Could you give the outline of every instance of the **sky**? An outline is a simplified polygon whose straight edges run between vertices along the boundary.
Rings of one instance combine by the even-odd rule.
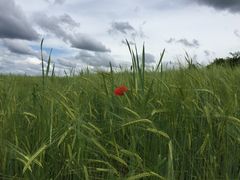
[[[0,74],[12,73],[14,74],[41,75],[41,62],[40,47],[41,39],[44,38],[43,47],[43,54],[46,67],[47,58],[52,48],[51,60],[55,65],[56,74],[63,74],[64,71],[69,73],[73,68],[77,71],[84,69],[100,70],[109,69],[109,61],[115,69],[120,66],[125,68],[129,67],[131,63],[131,59],[126,42],[126,38],[132,47],[136,44],[140,53],[144,43],[146,54],[146,65],[153,68],[157,63],[161,53],[165,47],[166,50],[163,59],[163,63],[167,66],[173,66],[180,63],[182,64],[186,63],[184,59],[186,51],[195,63],[199,63],[205,65],[213,61],[214,58],[221,57],[228,57],[230,52],[240,51],[240,0],[153,0],[149,1],[141,0],[39,0],[35,1],[31,0],[0,0]]]

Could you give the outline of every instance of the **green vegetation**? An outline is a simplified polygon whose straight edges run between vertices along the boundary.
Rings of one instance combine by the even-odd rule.
[[[232,68],[239,67],[240,63],[240,52],[233,52],[235,53],[230,53],[231,57],[221,58],[216,58],[213,62],[208,65],[208,67],[215,66],[231,67]]]
[[[138,59],[136,52],[129,47],[132,58],[132,71],[117,73],[111,68],[110,73],[100,72],[95,74],[87,73],[71,77],[49,77],[49,65],[45,74],[43,66],[43,77],[11,76],[0,76],[0,179],[32,179],[41,180],[50,179],[54,180],[81,179],[91,180],[104,179],[126,179],[130,180],[141,179],[178,179],[182,180],[191,179],[240,179],[240,88],[240,68],[235,69],[211,66],[211,68],[193,68],[165,71],[159,71],[163,55],[154,71],[146,71],[144,64],[144,47],[142,59]],[[129,91],[122,96],[114,96],[114,88],[122,84],[128,87]]]

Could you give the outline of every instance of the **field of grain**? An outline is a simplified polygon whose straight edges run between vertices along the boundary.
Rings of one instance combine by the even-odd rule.
[[[91,180],[124,179],[132,180],[139,179],[164,179],[168,180],[207,179],[240,179],[240,69],[214,67],[208,68],[182,68],[175,70],[162,71],[159,66],[154,70],[145,70],[144,60],[138,60],[132,51],[133,65],[131,70],[120,72],[115,71],[94,73],[84,72],[78,75],[61,77],[49,76],[38,77],[5,75],[0,75],[0,179],[32,179],[37,180],[50,179],[54,180],[81,179]],[[122,96],[114,95],[114,88],[124,84],[129,90]]]

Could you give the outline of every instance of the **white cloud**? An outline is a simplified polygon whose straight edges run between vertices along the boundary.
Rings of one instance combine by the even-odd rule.
[[[158,57],[163,48],[166,48],[166,53],[163,60],[167,62],[175,58],[186,51],[193,55],[196,54],[198,58],[203,61],[208,61],[208,58],[221,57],[227,56],[229,52],[233,52],[239,50],[239,28],[240,30],[239,21],[240,17],[239,8],[239,1],[223,1],[197,0],[193,1],[187,0],[170,1],[166,0],[154,0],[150,1],[138,0],[124,0],[120,1],[102,0],[84,0],[80,1],[76,0],[42,0],[37,3],[31,0],[0,0],[0,53],[0,71],[5,72],[10,71],[14,72],[25,71],[29,73],[35,73],[39,71],[37,64],[32,64],[35,60],[29,60],[29,58],[39,58],[40,42],[40,37],[45,37],[44,46],[48,52],[51,47],[54,53],[52,58],[56,65],[56,69],[60,70],[66,68],[74,67],[79,68],[88,65],[95,69],[99,66],[107,67],[111,60],[115,66],[122,63],[129,64],[131,61],[127,46],[122,42],[126,37],[131,44],[135,44],[140,48],[145,41],[146,52],[152,52],[148,62],[154,63],[152,57]],[[80,59],[75,59],[77,54]],[[109,30],[115,33],[109,34]]]

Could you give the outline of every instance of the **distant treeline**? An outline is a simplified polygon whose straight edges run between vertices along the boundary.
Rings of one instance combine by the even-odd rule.
[[[240,65],[240,51],[237,52],[231,53],[230,54],[231,56],[230,57],[222,58],[217,58],[211,63],[206,67],[217,66],[229,67],[233,68],[236,67]]]

